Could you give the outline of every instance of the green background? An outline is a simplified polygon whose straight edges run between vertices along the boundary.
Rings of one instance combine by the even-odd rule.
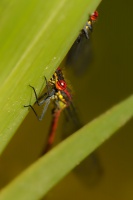
[[[69,83],[72,88],[77,111],[84,124],[101,114],[115,104],[132,94],[132,85],[133,81],[132,77],[133,71],[131,62],[132,50],[132,7],[131,1],[124,2],[120,1],[103,1],[98,8],[99,14],[99,18],[95,24],[93,33],[91,36],[91,42],[93,57],[92,63],[88,65],[88,69],[83,76],[79,77],[74,76],[73,70],[65,68],[65,60],[62,65]],[[88,158],[59,183],[56,187],[51,190],[45,198],[49,200],[54,199],[97,199],[101,200],[106,199],[110,200],[119,199],[123,200],[128,199],[128,200],[133,199],[133,190],[132,192],[133,179],[132,138],[133,126],[131,120],[126,126],[117,132],[111,139],[106,142],[89,158]],[[11,141],[1,157],[0,173],[1,181],[1,188],[37,159],[45,143],[46,135],[50,126],[51,114],[50,109],[42,122],[38,122],[32,112],[30,112]],[[60,125],[57,134],[56,142],[55,143],[63,137],[60,133],[62,129],[62,124],[69,130],[69,122],[63,122],[64,117],[62,116]],[[45,124],[47,117],[49,119]],[[5,171],[3,176],[3,170]]]

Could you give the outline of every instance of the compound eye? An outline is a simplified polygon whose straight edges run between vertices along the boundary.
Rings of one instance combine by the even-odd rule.
[[[58,82],[57,80],[56,87],[57,89],[61,90],[65,90],[67,86],[65,81],[63,80],[59,80]]]
[[[98,17],[98,12],[96,11],[93,13],[92,14],[90,17],[92,21],[96,21]]]

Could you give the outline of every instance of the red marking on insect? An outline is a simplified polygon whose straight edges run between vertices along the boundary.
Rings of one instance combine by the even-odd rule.
[[[61,71],[61,68],[59,67],[55,70],[60,71]]]
[[[65,81],[63,80],[59,80],[54,84],[56,84],[56,88],[61,91],[63,91],[70,101],[72,98],[68,90],[67,89],[67,85]]]
[[[64,90],[64,91],[67,96],[70,102],[72,99],[71,95],[67,89]]]
[[[50,130],[49,135],[49,137],[47,147],[46,149],[48,150],[50,148],[54,141],[57,127],[58,125],[59,118],[62,110],[58,110],[54,112],[56,113],[53,114],[53,118]]]
[[[95,11],[95,12],[91,14],[90,18],[92,21],[96,21],[98,17],[98,11]]]
[[[58,80],[56,83],[56,88],[59,90],[63,90],[64,91],[67,87],[67,85],[65,81],[63,80]]]

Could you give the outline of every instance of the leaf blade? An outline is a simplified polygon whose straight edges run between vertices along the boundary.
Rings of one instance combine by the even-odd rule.
[[[2,44],[0,47],[0,93],[3,95],[0,99],[0,108],[1,112],[0,119],[0,154],[2,152],[8,143],[28,111],[22,105],[28,104],[30,100],[29,90],[28,85],[31,84],[36,87],[39,91],[42,85],[43,85],[44,75],[49,79],[62,60],[79,33],[79,31],[88,17],[88,10],[90,14],[101,0],[85,0],[81,2],[80,0],[72,1],[62,0],[55,0],[51,6],[51,1],[35,0],[29,0],[26,2],[22,0],[19,1],[15,0],[12,3],[8,0],[5,2],[1,0],[2,14],[1,20],[2,28],[0,32],[0,43]],[[32,98],[30,103],[32,103],[36,100]]]

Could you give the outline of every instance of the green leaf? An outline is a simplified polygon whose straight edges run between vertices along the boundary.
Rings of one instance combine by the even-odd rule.
[[[22,199],[30,200],[34,200],[39,199],[45,194],[60,180],[71,170],[77,165],[89,154],[106,140],[117,130],[125,124],[133,115],[133,99],[133,95],[131,97],[114,107],[107,112],[90,123],[82,128],[63,142],[37,161],[37,162],[32,165],[13,181],[5,188],[1,191],[0,198],[2,200],[7,200],[11,199],[24,200]]]
[[[55,1],[43,0],[12,0],[14,1],[6,0],[0,0],[0,23],[1,27],[0,32],[0,92],[1,96],[0,101],[0,109],[1,113],[0,118],[0,154],[4,149],[24,118],[27,112],[23,105],[35,102],[33,96],[31,99],[31,91],[28,86],[30,84],[36,86],[38,93],[44,81],[44,75],[49,79],[66,54],[81,30],[89,16],[96,8],[101,0],[77,0],[53,0]]]

